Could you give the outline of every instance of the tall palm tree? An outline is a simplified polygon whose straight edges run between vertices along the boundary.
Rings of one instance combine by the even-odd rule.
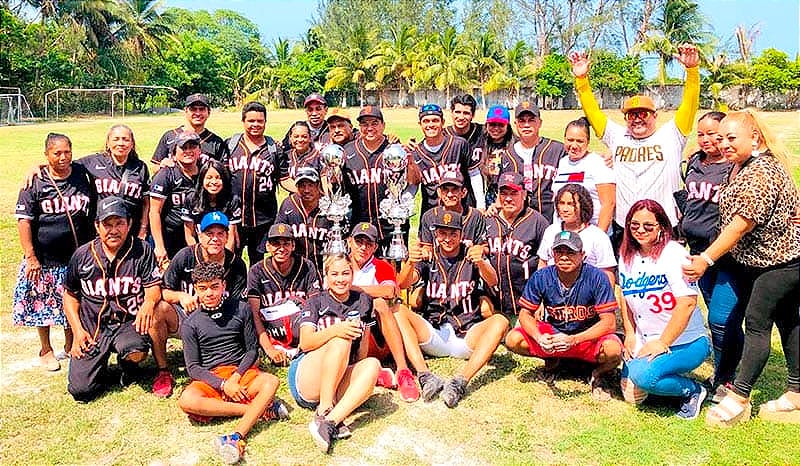
[[[353,27],[346,41],[330,51],[336,65],[327,73],[327,80],[324,86],[325,90],[346,88],[354,84],[359,91],[360,103],[363,107],[365,103],[365,91],[367,83],[373,81],[374,67],[371,63],[371,59],[377,54],[376,46],[377,38],[377,31],[373,28],[368,28],[360,24]]]
[[[426,63],[428,66],[422,71],[421,76],[424,81],[432,83],[439,91],[445,91],[446,97],[446,103],[450,101],[451,91],[458,88],[465,88],[471,84],[468,73],[470,65],[470,59],[467,53],[465,45],[460,39],[454,27],[449,26],[443,32],[434,35],[429,43],[429,52]]]
[[[501,64],[504,59],[501,46],[492,32],[485,32],[479,36],[469,45],[468,49],[471,77],[477,84],[480,90],[483,109],[486,108],[485,90],[485,86],[490,77],[502,68]]]
[[[375,83],[392,83],[398,86],[400,103],[405,104],[407,94],[415,88],[414,64],[415,58],[414,50],[418,39],[416,26],[405,25],[400,27],[393,26],[389,28],[389,38],[381,41],[373,57],[367,65],[375,65]]]
[[[524,84],[535,76],[535,74],[539,67],[536,61],[532,57],[532,53],[529,47],[522,41],[518,41],[510,49],[506,50],[505,57],[502,68],[493,74],[485,84],[483,90],[487,93],[505,89],[509,91],[510,103],[515,104],[519,99],[519,93]]]
[[[172,17],[168,12],[162,13],[158,12],[162,6],[161,0],[120,0],[119,5],[118,26],[114,33],[117,39],[128,47],[135,57],[140,58],[147,53],[160,53],[167,41],[171,39],[173,34]]]
[[[116,40],[112,32],[112,26],[118,18],[119,4],[114,0],[61,0],[56,2],[57,16],[60,20],[69,22],[76,28],[84,28],[88,43],[86,48],[108,48],[114,45]]]

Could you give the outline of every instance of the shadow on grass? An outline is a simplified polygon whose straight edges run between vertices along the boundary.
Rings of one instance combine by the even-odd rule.
[[[468,388],[468,393],[475,392],[484,386],[501,379],[513,372],[517,368],[518,363],[513,357],[511,352],[507,352],[503,354],[494,353],[486,365],[491,367],[483,371],[470,381]]]
[[[350,421],[349,426],[351,430],[355,430],[371,422],[390,415],[398,410],[398,406],[394,401],[393,392],[386,392],[373,394],[369,399],[352,413],[349,417]]]

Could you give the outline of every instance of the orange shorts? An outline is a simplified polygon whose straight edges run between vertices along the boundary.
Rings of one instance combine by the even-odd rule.
[[[376,326],[370,328],[368,332],[368,357],[373,357],[382,362],[387,360],[391,357],[391,352],[387,344],[384,340],[382,345],[375,336],[373,332],[380,332],[380,329]]]
[[[189,384],[188,388],[194,388],[199,390],[203,393],[204,397],[230,401],[226,395],[221,391],[202,381],[194,380]],[[240,386],[248,389],[256,378],[261,372],[255,365],[246,371],[241,377],[239,382]],[[230,365],[225,365],[213,369],[210,371],[222,379],[227,380],[236,370],[238,366]]]

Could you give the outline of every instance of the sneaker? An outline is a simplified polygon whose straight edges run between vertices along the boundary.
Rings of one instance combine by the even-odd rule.
[[[213,417],[191,413],[186,413],[188,418],[191,423],[196,424],[206,424],[212,421]]]
[[[348,425],[343,422],[336,425],[336,431],[334,434],[334,440],[341,440],[350,438],[352,436],[352,432]]]
[[[389,368],[381,368],[378,377],[376,381],[376,386],[391,389],[397,388],[397,381],[394,372]]]
[[[698,384],[699,390],[684,399],[679,410],[676,414],[679,417],[683,419],[690,420],[697,418],[700,412],[703,403],[708,393],[705,387]]]
[[[140,379],[141,375],[141,370],[138,364],[130,362],[125,360],[121,360],[118,364],[120,370],[119,377],[119,385],[122,387],[126,387],[131,384],[136,382]]]
[[[450,380],[444,387],[442,390],[441,396],[445,404],[449,408],[455,408],[466,393],[467,382],[465,378],[459,375]]]
[[[427,402],[432,401],[437,396],[444,386],[443,380],[431,372],[421,372],[418,376],[420,385],[422,398]]]
[[[52,351],[49,351],[45,354],[39,356],[39,362],[41,367],[48,371],[53,372],[60,370],[61,367],[59,362]]]
[[[213,443],[215,450],[225,464],[234,464],[241,460],[245,449],[245,442],[238,433],[229,434],[214,438]]]
[[[288,407],[285,402],[277,398],[275,398],[272,404],[261,414],[261,419],[265,421],[274,420],[280,421],[289,419],[289,412]]]
[[[54,355],[56,359],[56,360],[60,361],[69,359],[70,357],[69,353],[66,352],[66,350],[60,350],[59,352]]]
[[[321,450],[326,453],[329,453],[334,439],[337,432],[337,426],[332,421],[325,419],[324,415],[315,414],[308,427],[314,441]]]
[[[406,368],[397,372],[398,389],[401,399],[406,402],[413,402],[419,399],[420,393],[413,375],[410,370]]]
[[[153,382],[152,389],[153,394],[160,398],[168,398],[173,392],[173,386],[174,380],[169,370],[164,369],[160,369],[156,377]]]

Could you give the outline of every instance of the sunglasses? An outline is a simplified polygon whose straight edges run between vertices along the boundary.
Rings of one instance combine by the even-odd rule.
[[[645,120],[649,118],[653,113],[652,111],[648,110],[630,110],[625,115],[625,119],[628,121],[632,121],[636,119],[640,119]]]
[[[636,231],[643,227],[646,232],[653,232],[660,225],[653,223],[647,223],[631,222],[629,225],[630,230],[635,232]]]
[[[442,112],[442,109],[439,105],[435,104],[426,104],[421,107],[420,112],[424,113],[427,112]]]

